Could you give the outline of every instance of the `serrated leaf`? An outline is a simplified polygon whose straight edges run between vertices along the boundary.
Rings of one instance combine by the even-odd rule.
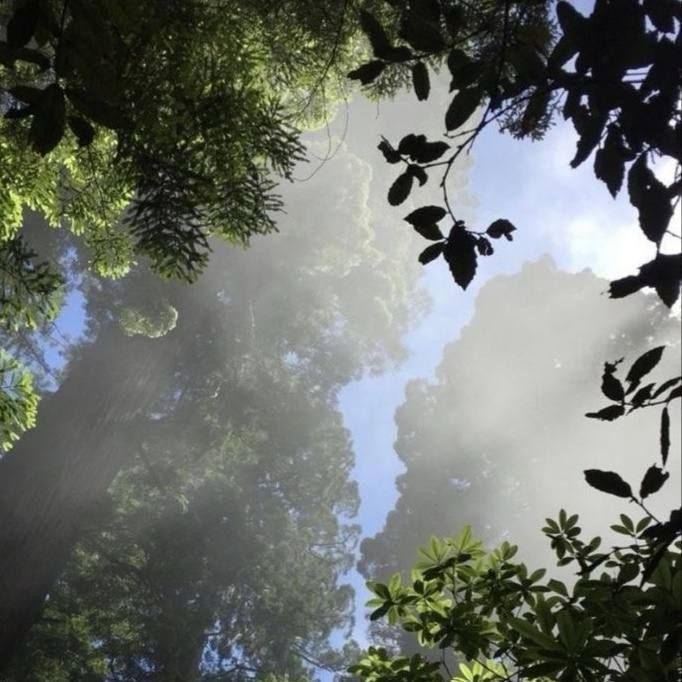
[[[625,407],[622,405],[611,405],[595,412],[586,413],[585,417],[598,419],[604,421],[612,421],[622,416],[625,412]]]
[[[444,242],[437,242],[439,243],[432,244],[426,247],[420,254],[418,258],[419,262],[423,265],[425,265],[434,260],[443,253],[444,247]]]
[[[481,92],[477,87],[461,89],[452,100],[446,112],[445,119],[445,126],[448,131],[455,130],[461,126],[471,117],[478,107],[481,101],[482,96]]]
[[[423,101],[427,100],[430,92],[430,84],[427,66],[423,62],[419,61],[412,68],[412,80],[415,93],[419,101]]]
[[[585,479],[590,486],[596,489],[619,497],[628,498],[633,497],[630,485],[621,478],[619,474],[609,471],[603,471],[594,469],[584,470]]]
[[[449,266],[452,275],[455,281],[461,288],[465,290],[474,278],[476,272],[477,266],[476,239],[463,228],[456,226],[450,232],[443,254]]]
[[[411,174],[407,172],[400,174],[391,186],[388,193],[388,201],[391,206],[396,206],[404,202],[408,197],[412,188],[413,178]]]
[[[670,447],[670,419],[667,404],[663,409],[661,414],[660,431],[660,452],[663,466],[666,466]]]
[[[645,474],[642,480],[639,493],[641,498],[643,499],[656,492],[662,487],[669,477],[669,473],[665,472],[656,465],[652,465]]]

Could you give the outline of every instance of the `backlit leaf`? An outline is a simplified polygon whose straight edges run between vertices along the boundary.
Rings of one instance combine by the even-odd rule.
[[[585,478],[588,484],[598,490],[621,497],[626,498],[632,497],[632,491],[630,485],[626,482],[615,472],[591,469],[584,471]]]

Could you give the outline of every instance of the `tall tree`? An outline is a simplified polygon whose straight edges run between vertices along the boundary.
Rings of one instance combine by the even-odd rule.
[[[331,184],[317,177],[293,190],[307,193],[297,201],[282,234],[257,243],[246,252],[220,251],[199,282],[191,287],[161,281],[141,272],[105,285],[93,281],[88,288],[89,340],[74,353],[58,390],[43,400],[41,423],[0,462],[2,518],[0,574],[0,631],[4,661],[38,617],[43,603],[89,519],[119,471],[132,465],[141,443],[154,440],[154,453],[164,453],[163,437],[182,454],[212,449],[224,428],[278,434],[263,448],[269,456],[267,467],[285,466],[289,457],[322,457],[327,446],[346,462],[336,461],[315,485],[347,477],[349,452],[334,414],[337,389],[366,368],[378,369],[401,356],[400,337],[414,314],[408,294],[414,290],[418,270],[409,264],[407,249],[394,239],[395,252],[378,250],[384,238],[371,230],[366,187],[370,169],[352,155],[343,154],[330,164]],[[319,203],[345,217],[344,229],[322,222],[310,207]],[[175,328],[156,319],[160,301],[177,315]],[[304,433],[297,433],[298,411],[308,405],[310,420]],[[358,315],[357,292],[370,290],[377,293]],[[336,424],[326,445],[314,423],[330,423]],[[293,495],[307,496],[305,478],[292,477]],[[138,334],[153,328],[167,335],[151,339]]]

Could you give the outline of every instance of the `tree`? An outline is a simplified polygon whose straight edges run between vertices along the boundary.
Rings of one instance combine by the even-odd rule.
[[[4,665],[38,618],[77,542],[106,524],[97,514],[116,475],[136,464],[141,445],[148,443],[150,463],[174,453],[179,471],[191,478],[190,453],[217,452],[228,431],[245,438],[252,431],[270,436],[255,449],[263,464],[252,483],[269,476],[283,488],[285,479],[292,510],[329,495],[352,500],[354,492],[347,490],[351,455],[335,404],[338,388],[367,368],[378,370],[401,356],[400,337],[414,314],[409,297],[418,275],[399,240],[391,240],[394,251],[379,252],[376,245],[385,239],[372,231],[365,186],[369,168],[350,154],[340,154],[329,168],[336,181],[325,185],[316,177],[292,190],[307,194],[347,219],[345,230],[321,221],[305,199],[295,202],[284,234],[259,242],[244,253],[216,246],[216,257],[195,286],[161,281],[140,269],[123,280],[83,284],[88,296],[88,339],[74,351],[57,391],[43,399],[40,423],[0,463],[2,528],[0,560],[0,630]],[[156,339],[122,333],[131,331],[125,311],[146,312],[161,300],[177,311],[177,327]],[[378,292],[358,315],[357,290]],[[319,509],[311,516],[315,524],[327,523],[330,535],[339,532]],[[308,459],[313,480],[297,475]],[[235,476],[241,465],[234,456]],[[246,489],[239,502],[248,502]],[[157,510],[160,526],[164,511]],[[190,564],[196,553],[184,557]]]
[[[3,4],[0,19],[4,37],[0,42],[0,147],[4,162],[0,175],[0,258],[3,291],[0,324],[15,333],[34,330],[55,318],[66,283],[58,263],[37,260],[21,226],[26,208],[38,212],[51,227],[67,229],[87,251],[91,268],[102,277],[122,277],[142,258],[162,275],[193,281],[207,263],[211,237],[220,236],[232,244],[247,245],[252,236],[272,232],[280,205],[275,178],[289,178],[303,151],[296,127],[319,125],[345,91],[344,71],[358,55],[357,22],[339,3],[287,0],[276,7],[258,0],[239,2],[136,2],[120,0],[95,9],[83,0],[16,0]],[[0,386],[8,410],[2,441],[4,450],[34,422],[36,398],[29,381],[11,375]]]
[[[400,205],[416,185],[426,184],[431,168],[443,168],[441,187],[444,205],[423,206],[404,218],[431,244],[418,256],[423,265],[443,256],[457,284],[465,289],[475,276],[478,258],[493,255],[492,240],[512,239],[516,226],[502,217],[483,230],[470,228],[454,213],[448,197],[448,175],[455,159],[471,147],[479,134],[491,123],[518,137],[540,138],[561,108],[564,119],[571,120],[579,137],[571,167],[579,166],[594,154],[594,172],[615,198],[627,176],[628,198],[638,214],[640,228],[655,249],[655,256],[632,275],[611,283],[610,295],[618,299],[650,286],[670,308],[679,297],[682,261],[679,249],[670,254],[662,247],[682,191],[680,176],[682,120],[678,104],[681,92],[676,74],[682,4],[677,0],[658,2],[597,0],[589,17],[582,16],[570,3],[562,0],[556,5],[556,26],[547,1],[503,0],[475,3],[428,0],[414,3],[393,2],[400,28],[397,43],[371,12],[362,12],[363,26],[376,58],[348,74],[368,86],[386,71],[410,67],[416,97],[426,101],[430,93],[429,65],[445,62],[452,78],[450,90],[456,92],[445,113],[446,136],[453,144],[410,133],[395,145],[384,139],[378,146],[388,163],[404,168],[387,193],[390,205]],[[651,167],[662,158],[676,164],[675,180],[666,186]],[[472,125],[471,118],[482,107],[482,120]],[[444,234],[440,221],[451,223]]]

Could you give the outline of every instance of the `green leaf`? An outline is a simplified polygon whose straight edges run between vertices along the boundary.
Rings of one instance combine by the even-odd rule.
[[[348,73],[348,78],[354,80],[358,80],[364,85],[368,85],[378,78],[384,70],[386,66],[385,62],[377,60],[373,60]]]
[[[391,206],[396,206],[404,202],[409,195],[412,188],[413,178],[409,172],[404,172],[396,179],[390,188],[388,194],[388,201]]]
[[[430,84],[428,72],[426,65],[423,62],[419,61],[412,68],[412,78],[414,90],[419,101],[427,100],[430,92]]]
[[[630,498],[633,496],[630,485],[626,482],[615,472],[592,469],[584,471],[585,479],[590,486],[596,489],[619,497]]]
[[[663,466],[666,466],[670,447],[670,419],[667,404],[663,409],[661,414],[660,431],[660,452]]]
[[[479,88],[474,87],[462,89],[458,92],[452,100],[447,110],[445,118],[445,125],[447,130],[451,131],[456,129],[463,125],[473,114],[481,102],[482,94]]]
[[[646,472],[642,480],[639,493],[641,498],[643,499],[656,492],[662,487],[669,477],[669,472],[663,472],[658,466],[653,465]]]

